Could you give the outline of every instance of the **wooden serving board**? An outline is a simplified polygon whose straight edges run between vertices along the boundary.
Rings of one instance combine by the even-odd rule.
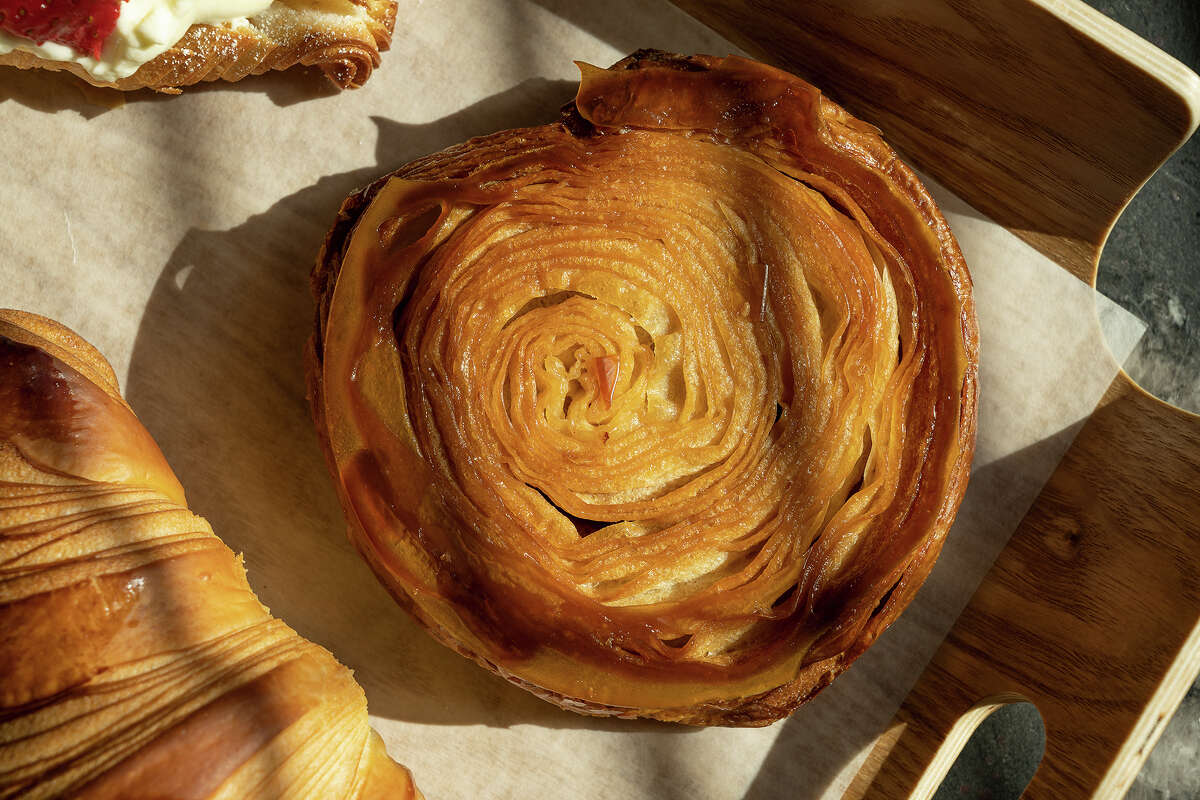
[[[1155,399],[1120,372],[853,781],[846,797],[929,797],[971,733],[988,714],[1010,701],[1030,700],[1041,714],[1046,730],[1046,753],[1025,797],[1122,797],[1200,667],[1200,418]],[[1170,57],[1076,0],[863,0],[856,2],[717,0],[674,0],[677,4],[752,54],[806,77],[855,113],[878,124],[913,162],[1069,271],[1094,286],[1099,254],[1109,230],[1134,193],[1195,129],[1200,112],[1200,78]]]

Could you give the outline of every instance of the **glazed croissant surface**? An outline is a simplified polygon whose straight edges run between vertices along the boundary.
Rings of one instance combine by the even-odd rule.
[[[174,46],[142,65],[133,75],[110,82],[95,79],[79,64],[42,59],[31,53],[16,50],[0,56],[0,66],[67,71],[93,85],[127,91],[146,88],[176,94],[180,88],[202,82],[221,80],[234,82],[248,76],[300,65],[319,68],[339,89],[360,88],[380,63],[381,53],[389,48],[397,12],[396,0],[275,0],[266,10],[250,18],[224,24],[193,24]]]
[[[760,725],[784,716],[843,671],[907,605],[932,566],[965,490],[975,433],[977,334],[967,269],[951,233],[928,193],[878,134],[794,76],[746,59],[676,56],[645,50],[606,70],[581,64],[582,82],[561,123],[482,137],[411,163],[346,200],[313,275],[319,318],[309,365],[314,414],[356,545],[397,599],[441,641],[531,691],[574,711],[707,724]]]
[[[367,721],[366,699],[347,668],[269,614],[249,588],[241,563],[201,518],[188,511],[182,490],[154,442],[121,398],[111,368],[96,350],[59,324],[32,314],[0,312],[0,798],[419,798],[407,770],[391,761]]]

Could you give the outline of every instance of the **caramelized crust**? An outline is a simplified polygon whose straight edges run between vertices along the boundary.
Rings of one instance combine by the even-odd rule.
[[[790,74],[741,58],[683,57],[645,50],[606,70],[583,65],[579,92],[560,123],[485,136],[409,164],[346,200],[313,273],[318,315],[308,374],[314,416],[355,544],[396,598],[442,642],[544,698],[582,713],[648,717],[692,724],[765,725],[786,715],[849,666],[907,605],[933,565],[965,490],[976,430],[977,333],[968,272],[956,243],[925,188],[872,129]]]
[[[133,75],[113,82],[98,81],[77,64],[45,60],[26,52],[16,51],[0,56],[0,66],[67,71],[93,85],[124,90],[147,88],[166,93],[178,93],[179,88],[205,81],[237,81],[247,76],[299,65],[319,67],[334,84],[342,89],[361,87],[380,62],[380,53],[389,47],[396,16],[396,0],[276,0],[263,13],[235,24],[216,25],[194,24],[176,45],[140,67]]]
[[[419,798],[407,770],[391,761],[367,721],[365,697],[346,667],[270,615],[249,589],[241,563],[185,505],[183,492],[155,444],[120,396],[111,368],[94,348],[55,322],[20,312],[0,311],[0,676],[0,798],[311,798]]]

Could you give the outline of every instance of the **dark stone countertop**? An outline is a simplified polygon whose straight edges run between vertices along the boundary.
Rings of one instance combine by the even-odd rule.
[[[1146,322],[1149,329],[1126,366],[1129,375],[1152,394],[1183,408],[1200,414],[1200,137],[1198,133],[1179,149],[1137,195],[1116,224],[1102,253],[1097,288]],[[1023,703],[996,711],[977,731],[937,792],[937,800],[1017,798],[1032,776],[1045,744],[1039,716],[1032,706]],[[1180,705],[1127,795],[1128,800],[1177,800],[1200,797],[1200,684],[1197,680]],[[1200,73],[1200,0],[1084,0],[1091,5]]]

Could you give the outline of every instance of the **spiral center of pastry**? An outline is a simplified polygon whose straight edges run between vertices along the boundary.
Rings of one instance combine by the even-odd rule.
[[[425,262],[394,327],[409,405],[419,410],[416,433],[444,496],[461,495],[471,532],[511,546],[511,557],[536,550],[549,574],[573,573],[573,589],[607,605],[635,605],[692,595],[743,569],[781,537],[802,553],[854,488],[861,492],[872,424],[878,424],[883,385],[896,366],[897,310],[885,263],[875,258],[858,226],[816,191],[746,155],[709,142],[630,134],[613,140],[566,187],[525,178],[494,205],[467,207],[449,239]],[[772,576],[783,585],[798,579],[799,559],[787,575]]]

